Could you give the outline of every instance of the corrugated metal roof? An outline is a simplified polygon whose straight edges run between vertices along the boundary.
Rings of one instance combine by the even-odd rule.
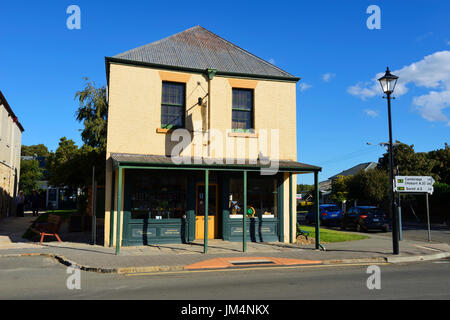
[[[111,157],[114,162],[123,164],[134,164],[166,166],[176,166],[173,160],[170,156],[154,155],[127,154],[121,153],[112,153]],[[226,159],[220,159],[209,160],[215,163],[212,165],[208,163],[202,158],[194,159],[196,158],[187,158],[191,164],[190,166],[199,166],[224,167],[224,168],[228,167],[232,168],[236,167],[263,168],[267,168],[271,165],[263,164],[259,159],[256,163],[252,163],[247,159],[239,161],[235,159],[227,161]],[[305,164],[290,160],[278,160],[280,170],[287,169],[295,171],[297,169],[300,171],[321,171],[321,168],[316,166]],[[232,164],[226,164],[228,163],[234,163]]]
[[[362,163],[357,165],[353,167],[343,171],[329,178],[331,180],[335,179],[340,175],[344,176],[355,175],[359,173],[361,171],[371,169],[376,167],[378,165],[374,162],[368,162],[366,163]]]
[[[113,58],[145,63],[184,68],[203,70],[210,69],[216,69],[220,72],[273,77],[290,78],[294,81],[299,80],[289,73],[258,57],[246,51],[200,26],[196,26],[187,30],[169,37],[128,51],[115,56]]]

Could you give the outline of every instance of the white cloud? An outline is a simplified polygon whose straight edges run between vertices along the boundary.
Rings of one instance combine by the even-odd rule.
[[[276,62],[275,59],[271,58],[270,60],[269,58],[269,63],[273,64],[274,66]]]
[[[313,86],[306,83],[302,82],[304,83],[300,83],[299,86],[301,92],[305,91],[311,88]]]
[[[332,80],[336,75],[337,74],[331,73],[328,73],[324,74],[322,78],[324,80],[322,81],[328,82]]]
[[[440,51],[425,57],[421,60],[401,69],[392,71],[393,74],[400,76],[394,93],[397,97],[405,94],[409,91],[407,86],[412,84],[418,87],[429,89],[428,93],[423,95],[414,97],[413,100],[414,109],[425,119],[429,121],[442,121],[450,123],[450,119],[442,112],[445,108],[450,107],[450,51]],[[377,79],[383,76],[384,72],[378,74],[369,82],[357,84],[348,88],[347,92],[364,100],[375,96],[379,96],[383,94]]]
[[[364,111],[366,114],[367,115],[370,117],[375,118],[379,116],[379,112],[374,110],[368,109],[364,110]]]

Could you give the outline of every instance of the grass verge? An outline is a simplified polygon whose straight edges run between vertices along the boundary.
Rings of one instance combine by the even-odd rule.
[[[324,243],[341,242],[359,240],[367,239],[371,237],[368,236],[339,231],[320,228],[320,241]],[[300,226],[301,230],[309,232],[308,238],[315,239],[315,227],[309,226]]]

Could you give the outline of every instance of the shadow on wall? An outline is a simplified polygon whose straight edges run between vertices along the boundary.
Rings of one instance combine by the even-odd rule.
[[[201,104],[198,102],[191,106],[187,106],[185,113],[185,121],[184,128],[190,132],[191,136],[191,144],[193,143],[195,135],[203,133],[207,126],[207,104],[208,94],[204,89],[200,90],[201,86],[199,85],[189,93],[188,98],[197,93],[199,101],[201,97]],[[182,141],[171,141],[171,133],[166,134],[165,141],[165,152],[166,156],[170,156],[175,145]],[[195,112],[200,111],[201,115],[202,128],[194,128],[193,117],[194,109],[196,109]],[[190,148],[190,146],[185,146],[186,150]],[[205,80],[208,81],[208,77],[204,76]],[[197,109],[200,108],[200,110]]]
[[[13,197],[4,189],[0,187],[0,218],[6,218],[7,216],[11,216],[15,214]]]

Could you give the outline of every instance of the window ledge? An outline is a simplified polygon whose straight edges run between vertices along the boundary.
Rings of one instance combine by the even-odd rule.
[[[169,129],[165,128],[157,128],[156,131],[156,133],[161,134],[167,134],[171,133],[174,129],[173,128]]]
[[[257,133],[247,132],[229,132],[228,135],[228,137],[234,137],[251,138],[258,138],[258,134]]]

